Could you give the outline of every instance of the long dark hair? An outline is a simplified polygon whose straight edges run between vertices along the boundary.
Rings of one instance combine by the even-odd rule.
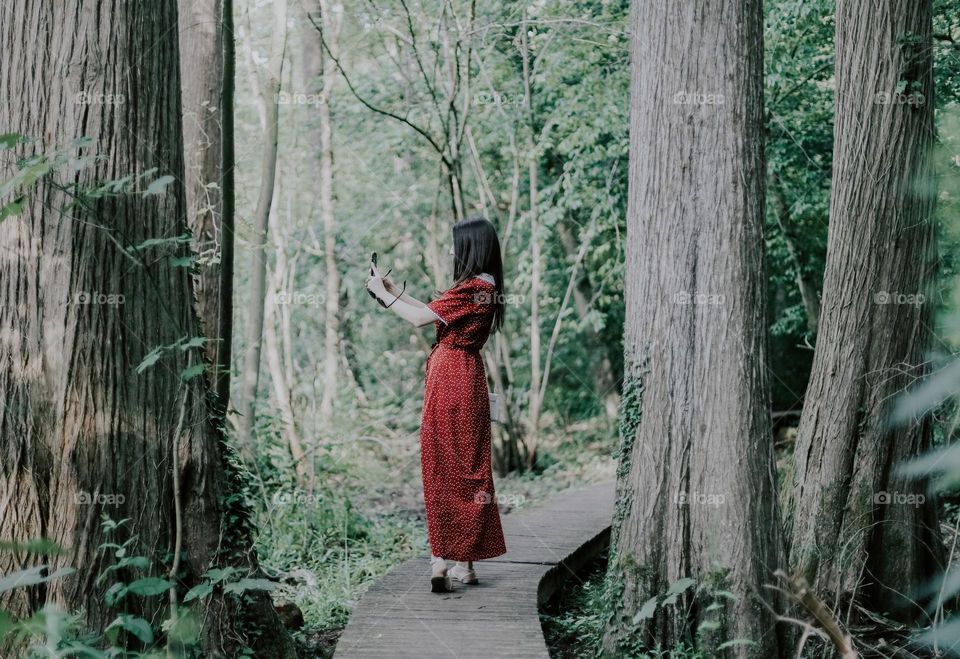
[[[481,215],[460,221],[453,226],[454,266],[454,287],[467,279],[485,272],[494,277],[496,291],[492,302],[495,306],[492,327],[492,331],[498,331],[502,325],[505,307],[502,258],[500,245],[496,230],[492,223]]]

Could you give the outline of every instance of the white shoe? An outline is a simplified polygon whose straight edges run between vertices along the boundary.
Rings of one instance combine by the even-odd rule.
[[[450,575],[462,583],[471,585],[479,583],[476,573],[473,569],[467,568],[456,563],[449,571]]]

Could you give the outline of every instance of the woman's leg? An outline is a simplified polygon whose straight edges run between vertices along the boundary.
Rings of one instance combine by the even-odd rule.
[[[432,554],[431,552],[431,591],[442,593],[452,591],[452,584],[450,576],[448,576],[448,569],[445,560]]]

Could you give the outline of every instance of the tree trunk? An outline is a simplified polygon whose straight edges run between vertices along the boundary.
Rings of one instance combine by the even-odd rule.
[[[228,515],[224,500],[230,484],[204,378],[188,375],[203,358],[202,349],[183,344],[200,334],[188,272],[172,259],[187,252],[179,241],[142,247],[147,239],[174,239],[187,231],[185,202],[176,1],[159,0],[153,4],[25,0],[0,7],[0,47],[9,56],[0,71],[1,88],[24,90],[23,102],[0,105],[0,126],[40,140],[18,148],[19,157],[62,150],[69,156],[101,156],[78,172],[61,167],[36,183],[21,214],[0,223],[0,454],[0,538],[20,543],[44,536],[66,549],[61,556],[0,553],[0,574],[40,565],[75,567],[75,574],[43,586],[0,593],[0,608],[22,617],[47,604],[85,614],[85,627],[99,631],[116,617],[95,578],[115,557],[99,548],[106,540],[100,514],[133,520],[121,529],[122,539],[133,538],[126,554],[147,556],[152,567],[122,575],[129,582],[146,572],[167,576],[161,562],[171,554],[179,564],[177,599],[209,569],[252,552],[248,537]],[[203,656],[236,656],[244,642],[239,623],[246,609],[218,592],[196,604],[202,625]],[[86,193],[104,182],[153,171],[131,190],[95,197]],[[124,598],[123,609],[151,618],[163,612],[163,598]],[[271,607],[262,609],[262,631],[276,635],[274,646],[283,657],[285,635]],[[176,344],[140,373],[136,367],[155,349]],[[162,174],[173,179],[158,195],[143,190]],[[13,174],[15,158],[5,158],[0,166],[0,179]],[[89,146],[78,146],[75,140],[90,135]]]
[[[622,588],[611,611],[603,646],[607,655],[618,655],[620,640],[670,648],[683,641],[696,643],[705,656],[777,657],[779,642],[774,618],[756,600],[783,558],[770,419],[766,358],[766,288],[763,231],[764,208],[762,23],[761,0],[668,3],[649,0],[633,4],[630,155],[625,290],[625,380],[621,423],[622,443],[609,575]],[[675,605],[661,603],[650,618],[633,620],[645,602],[664,593],[682,576],[697,580]],[[718,642],[748,638],[756,643],[719,651]],[[735,599],[710,594],[729,590]]]
[[[527,468],[532,469],[536,463],[539,438],[541,411],[541,349],[539,312],[541,277],[541,255],[539,231],[538,198],[538,177],[539,159],[534,137],[536,132],[533,113],[530,63],[526,9],[522,11],[519,39],[521,47],[524,93],[524,108],[527,115],[528,133],[526,153],[528,169],[531,273],[529,334],[530,340],[530,390],[528,414],[527,447]]]
[[[245,339],[246,353],[243,366],[239,410],[241,414],[239,425],[239,440],[245,451],[252,454],[257,392],[259,381],[262,333],[264,318],[264,304],[266,293],[266,252],[269,217],[273,198],[277,158],[279,108],[278,103],[286,45],[286,0],[275,0],[274,5],[274,28],[272,40],[268,83],[265,91],[266,121],[261,169],[260,188],[254,218],[255,223],[252,242],[250,300]]]
[[[217,355],[217,379],[215,391],[218,415],[224,420],[220,425],[226,431],[226,415],[229,408],[231,387],[234,277],[235,249],[235,168],[234,107],[236,61],[233,8],[233,0],[221,0],[222,39],[222,88],[220,101],[221,123],[221,204],[220,249],[219,324],[217,335],[221,343]]]
[[[330,106],[333,90],[338,74],[335,62],[323,52],[320,36],[313,25],[309,25],[304,35],[305,43],[304,50],[305,78],[310,90],[320,98],[313,140],[318,152],[318,200],[324,233],[324,260],[326,268],[324,331],[324,386],[320,407],[320,422],[327,427],[331,422],[338,389],[338,369],[340,349],[340,279],[336,251],[337,226],[334,212],[332,128]],[[327,0],[315,0],[313,6],[317,15],[312,18],[322,29],[326,45],[336,57],[343,12],[342,4],[331,5]]]
[[[225,342],[220,333],[222,317],[232,315],[232,302],[220,293],[225,239],[232,246],[232,217],[229,231],[223,231],[223,209],[221,173],[227,170],[222,165],[223,152],[222,99],[224,79],[223,35],[221,19],[223,8],[220,0],[179,0],[179,47],[182,61],[191,63],[182,70],[181,91],[184,141],[185,185],[187,209],[187,223],[193,236],[193,248],[195,257],[193,278],[195,301],[203,335],[211,339],[204,347],[205,360],[210,366],[206,374],[210,384],[222,399],[221,407],[225,409],[229,391],[229,374],[230,364],[229,337]]]
[[[279,207],[281,188],[279,180],[276,185],[276,194],[270,214],[271,219],[269,229],[273,239],[276,253],[276,263],[271,284],[265,295],[265,320],[263,328],[263,338],[266,354],[266,361],[274,394],[281,416],[284,436],[290,451],[299,484],[307,492],[313,492],[315,473],[312,456],[306,451],[297,427],[291,396],[291,374],[284,364],[285,360],[282,354],[276,328],[277,323],[281,323],[286,306],[294,304],[293,287],[288,282],[288,267],[286,255],[286,228],[281,225]]]
[[[925,496],[925,483],[909,482],[895,475],[895,468],[929,447],[931,428],[926,420],[893,427],[889,417],[896,395],[926,374],[924,352],[930,341],[930,305],[926,302],[937,266],[932,215],[935,196],[930,153],[934,139],[930,0],[896,0],[878,5],[864,0],[841,0],[837,5],[836,42],[836,114],[830,227],[818,340],[797,441],[791,564],[823,595],[854,596],[869,605],[910,619],[922,611],[908,600],[916,587],[943,569],[935,501]]]

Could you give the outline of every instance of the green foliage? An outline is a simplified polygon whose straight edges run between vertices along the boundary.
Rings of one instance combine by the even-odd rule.
[[[263,492],[251,492],[255,523],[263,530],[256,541],[263,569],[270,574],[283,575],[280,588],[273,594],[276,600],[294,602],[302,611],[309,627],[336,628],[345,625],[349,612],[346,603],[358,598],[365,589],[396,563],[426,551],[424,522],[399,511],[370,506],[358,507],[356,501],[370,500],[370,488],[383,488],[383,496],[391,497],[391,490],[375,482],[378,476],[364,471],[373,468],[378,475],[381,466],[338,460],[330,454],[321,454],[317,462],[325,476],[312,491],[305,490],[289,476],[293,471],[289,456],[282,446],[268,448],[258,472],[265,478]],[[261,433],[268,419],[261,419]]]
[[[725,649],[753,643],[746,639],[726,639],[717,637],[723,630],[721,615],[729,601],[737,598],[722,588],[726,581],[721,574],[715,574],[700,586],[693,578],[683,577],[670,584],[666,591],[650,598],[639,607],[631,620],[635,630],[624,635],[618,643],[616,656],[637,659],[706,659]],[[618,580],[605,574],[606,558],[602,555],[577,579],[569,582],[541,616],[552,657],[562,659],[577,657],[600,657],[610,604],[619,598]],[[703,619],[698,628],[696,639],[680,643],[674,647],[649,647],[641,631],[644,625],[653,619],[659,611],[683,620],[689,619],[695,606],[703,607]]]
[[[136,373],[139,374],[156,364],[166,353],[172,352],[177,350],[184,352],[189,350],[202,348],[207,341],[206,337],[182,337],[172,344],[155,347],[148,352],[136,368]],[[203,365],[187,367],[181,374],[181,379],[188,380],[203,372]]]
[[[640,364],[636,368],[628,369],[626,373],[620,405],[619,415],[620,429],[619,427],[620,442],[617,458],[617,471],[616,476],[618,492],[621,494],[616,499],[611,529],[611,546],[617,548],[622,523],[632,502],[632,490],[628,486],[628,477],[631,468],[633,448],[642,413],[642,399],[644,387],[645,364]]]
[[[128,554],[138,538],[131,533],[122,543],[115,537],[125,530],[131,520],[127,519],[116,521],[104,516],[102,522],[103,533],[112,540],[100,544],[99,554],[112,556],[112,561],[104,567],[94,584],[103,590],[103,597],[108,606],[120,609],[115,619],[98,635],[85,631],[83,614],[67,613],[48,605],[27,618],[16,621],[8,612],[0,611],[0,643],[13,641],[24,647],[29,657],[166,657],[173,647],[179,657],[199,657],[199,622],[197,617],[202,611],[186,604],[208,597],[217,587],[238,597],[251,590],[274,590],[278,585],[268,580],[247,577],[242,570],[231,567],[210,569],[199,584],[188,590],[179,606],[157,625],[138,614],[142,600],[165,597],[174,589],[179,594],[183,589],[174,581],[149,574],[154,564],[148,557]],[[24,588],[63,577],[75,572],[69,568],[62,568],[48,575],[44,566],[11,573],[0,580],[0,592],[12,588]],[[18,552],[34,549],[61,554],[61,549],[43,539],[26,543],[5,543],[0,550]],[[138,612],[122,610],[127,605]]]
[[[553,658],[560,659],[599,656],[606,620],[605,610],[611,594],[604,576],[605,562],[601,556],[595,561],[575,580],[569,580],[541,614],[544,633]]]

